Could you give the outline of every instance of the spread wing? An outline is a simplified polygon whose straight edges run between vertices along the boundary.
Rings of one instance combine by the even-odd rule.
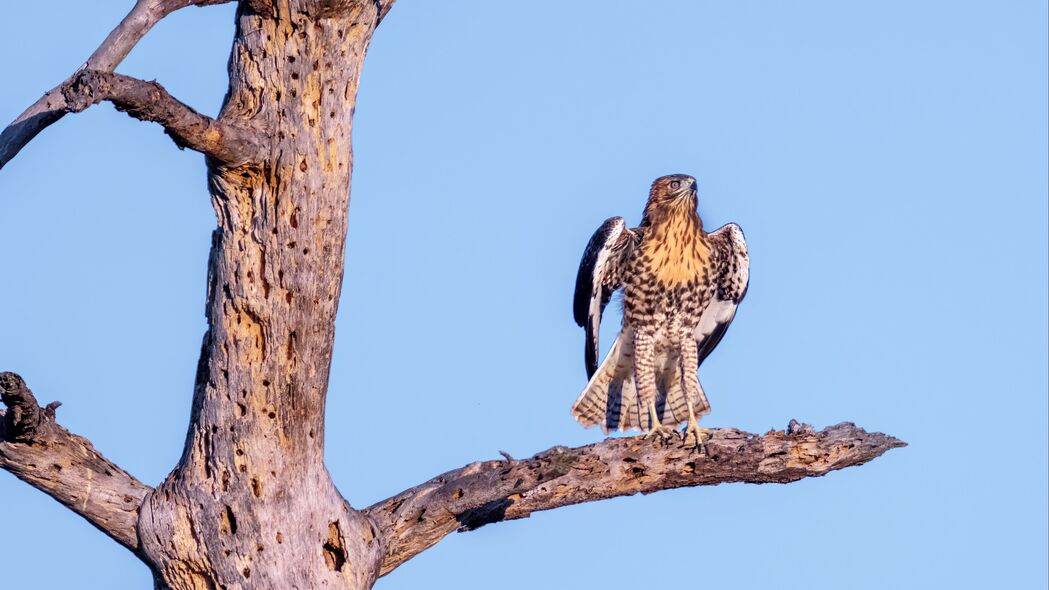
[[[592,236],[584,252],[578,271],[574,295],[573,307],[575,322],[585,329],[585,360],[588,379],[597,371],[598,340],[601,316],[614,291],[622,285],[622,273],[630,253],[637,241],[638,235],[635,231],[627,228],[622,217],[612,217],[605,221]]]
[[[698,348],[698,362],[700,366],[721,340],[735,316],[736,308],[746,295],[749,282],[749,257],[743,233],[738,225],[730,223],[707,235],[717,265],[716,276],[717,285],[714,296],[703,313],[695,331]]]

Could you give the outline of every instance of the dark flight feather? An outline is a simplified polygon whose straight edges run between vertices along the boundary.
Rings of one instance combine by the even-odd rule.
[[[606,220],[591,237],[581,259],[577,275],[573,303],[573,313],[576,324],[585,328],[585,361],[588,378],[592,377],[598,366],[597,360],[601,317],[615,289],[621,284],[620,269],[623,256],[631,239],[632,233],[626,227],[622,217],[613,217]]]

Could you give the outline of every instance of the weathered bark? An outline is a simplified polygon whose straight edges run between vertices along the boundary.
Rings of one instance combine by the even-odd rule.
[[[55,424],[53,406],[41,408],[16,374],[0,374],[0,390],[8,408],[0,432],[0,466],[59,500],[137,554],[152,570],[160,589],[370,588],[376,579],[452,532],[570,504],[674,487],[735,481],[786,482],[865,462],[902,442],[842,424],[817,434],[803,427],[759,437],[732,430],[718,430],[703,456],[685,447],[623,437],[576,449],[555,448],[526,460],[477,463],[443,475],[361,512],[350,507],[333,485],[323,461],[325,403],[343,267],[352,162],[351,125],[361,67],[371,36],[394,0],[240,0],[227,96],[219,116],[211,120],[171,97],[161,86],[112,72],[139,38],[166,13],[190,5],[218,4],[224,0],[141,0],[80,71],[32,106],[0,135],[0,167],[40,131],[63,115],[107,99],[136,118],[160,123],[179,146],[206,153],[210,193],[218,220],[209,261],[206,313],[209,327],[203,341],[184,452],[177,466],[156,489],[150,489],[102,457],[88,442]]]
[[[228,120],[217,121],[198,113],[173,97],[157,81],[149,82],[118,74],[91,70],[84,70],[74,75],[61,89],[68,112],[79,112],[103,100],[111,101],[116,108],[140,120],[159,123],[180,148],[189,148],[202,153],[224,164],[241,165],[261,156],[257,130],[239,126]]]
[[[137,519],[138,509],[149,488],[102,456],[86,439],[71,433],[55,422],[55,410],[61,404],[54,402],[43,408],[39,407],[35,398],[20,376],[8,372],[0,373],[0,398],[8,408],[6,412],[0,411],[0,467],[59,501],[121,544],[133,550],[137,547]]]
[[[381,574],[384,575],[453,531],[470,531],[490,523],[529,517],[531,513],[585,502],[681,487],[737,482],[756,483],[787,483],[867,462],[889,450],[906,444],[882,433],[869,433],[847,422],[816,432],[809,426],[792,421],[786,431],[771,431],[762,437],[734,429],[716,429],[702,451],[678,440],[666,445],[639,437],[613,438],[579,448],[556,447],[527,459],[479,462],[439,476],[366,509],[379,525],[387,549]]]
[[[81,70],[92,70],[105,73],[112,72],[123,60],[137,43],[155,24],[174,11],[190,6],[200,6],[222,4],[234,0],[137,0],[129,13],[79,69],[65,82],[47,92],[0,133],[0,170],[26,145],[40,132],[74,110],[67,104],[64,90]]]
[[[376,579],[382,554],[378,533],[368,519],[350,508],[333,485],[323,462],[324,408],[343,268],[351,166],[351,124],[361,65],[381,9],[377,2],[296,0],[285,2],[240,4],[230,66],[230,86],[219,120],[238,127],[260,129],[263,152],[258,160],[235,168],[209,161],[209,183],[218,219],[210,260],[207,311],[209,330],[204,339],[185,452],[178,466],[145,502],[140,521],[141,549],[162,582],[172,589],[209,588],[369,588]]]

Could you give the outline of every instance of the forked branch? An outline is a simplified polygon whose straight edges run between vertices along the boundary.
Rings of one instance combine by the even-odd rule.
[[[112,72],[146,33],[158,22],[172,12],[190,6],[222,4],[233,0],[138,0],[130,12],[106,38],[89,58],[69,79],[46,93],[25,111],[0,133],[0,170],[10,161],[41,131],[59,120],[71,110],[66,103],[63,88],[71,82],[78,72],[85,70]]]
[[[134,551],[138,547],[137,528],[138,510],[150,487],[143,484],[96,451],[88,440],[69,432],[55,422],[55,410],[59,404],[53,403],[41,408],[21,377],[14,373],[0,373],[0,395],[7,411],[0,410],[0,467],[65,505],[124,546]]]
[[[733,429],[716,429],[702,453],[677,441],[666,445],[636,437],[607,439],[602,442],[578,448],[556,447],[527,459],[480,462],[444,474],[366,509],[384,533],[387,552],[381,571],[384,575],[452,532],[471,530],[490,523],[528,517],[531,513],[574,504],[686,486],[713,485],[732,482],[761,483],[787,483],[870,461],[892,448],[906,446],[901,440],[879,433],[869,433],[848,422],[814,432],[811,427],[793,421],[786,431],[771,431],[763,437]]]

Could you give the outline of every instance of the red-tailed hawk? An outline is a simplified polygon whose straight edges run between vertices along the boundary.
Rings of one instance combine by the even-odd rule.
[[[711,233],[705,233],[697,211],[696,179],[683,174],[660,177],[653,184],[640,226],[628,229],[621,216],[607,219],[589,241],[579,268],[574,297],[574,320],[585,329],[585,359],[589,383],[573,405],[572,413],[583,426],[600,425],[604,431],[639,429],[666,439],[681,423],[687,423],[683,438],[693,435],[700,445],[706,432],[698,426],[698,418],[710,412],[709,402],[698,380],[697,369],[720,342],[748,288],[749,260],[744,236],[738,225],[730,223]],[[614,290],[624,289],[622,329],[602,364],[597,366],[598,338],[601,316]]]

